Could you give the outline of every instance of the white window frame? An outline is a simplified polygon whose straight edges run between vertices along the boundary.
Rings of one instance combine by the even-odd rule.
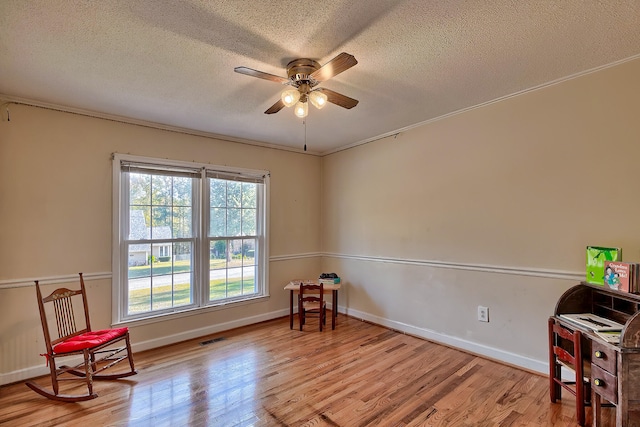
[[[180,317],[208,310],[214,310],[234,304],[244,304],[259,301],[269,297],[269,257],[268,253],[269,193],[270,175],[268,171],[171,160],[114,153],[113,158],[113,209],[112,274],[112,324],[121,324],[139,321],[147,322],[166,318],[170,316]],[[158,312],[149,312],[137,315],[127,315],[126,298],[127,292],[128,253],[125,249],[124,240],[129,228],[129,206],[124,199],[123,188],[126,186],[122,179],[122,162],[129,162],[149,165],[161,170],[174,168],[199,169],[201,176],[194,190],[193,223],[193,230],[196,243],[193,249],[193,295],[194,303],[183,307],[176,307]],[[255,275],[256,293],[242,297],[237,296],[220,300],[209,301],[209,256],[208,217],[209,205],[207,172],[220,172],[224,174],[236,174],[240,176],[263,177],[264,183],[258,197],[257,242],[255,261],[258,267]]]

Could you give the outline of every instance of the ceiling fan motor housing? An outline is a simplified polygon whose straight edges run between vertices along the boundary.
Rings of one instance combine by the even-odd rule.
[[[287,64],[287,74],[292,83],[295,87],[299,87],[302,84],[308,84],[312,88],[319,83],[310,76],[310,75],[321,67],[317,61],[305,58],[295,59]]]

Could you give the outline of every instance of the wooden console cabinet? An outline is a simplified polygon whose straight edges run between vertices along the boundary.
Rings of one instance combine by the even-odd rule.
[[[640,295],[627,293],[585,283],[581,283],[566,291],[557,302],[554,317],[566,327],[580,330],[583,334],[582,353],[585,360],[591,364],[591,383],[594,426],[601,426],[600,411],[602,399],[616,405],[616,426],[621,427],[640,426]],[[612,344],[605,341],[593,332],[576,325],[559,317],[560,315],[571,313],[592,313],[625,325],[622,331],[619,344]]]

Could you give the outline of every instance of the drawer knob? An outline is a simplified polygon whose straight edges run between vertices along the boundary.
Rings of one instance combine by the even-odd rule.
[[[602,359],[604,358],[604,354],[600,351],[598,350],[594,352],[594,356],[597,358]]]
[[[599,387],[601,387],[605,385],[605,384],[604,380],[597,378],[594,379],[594,384]]]

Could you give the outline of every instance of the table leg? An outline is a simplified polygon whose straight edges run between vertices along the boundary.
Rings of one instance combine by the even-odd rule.
[[[336,320],[338,303],[338,291],[333,289],[332,294],[332,330],[335,329]]]
[[[290,311],[289,315],[290,325],[290,329],[293,329],[293,299],[294,291],[292,290],[290,290]]]

